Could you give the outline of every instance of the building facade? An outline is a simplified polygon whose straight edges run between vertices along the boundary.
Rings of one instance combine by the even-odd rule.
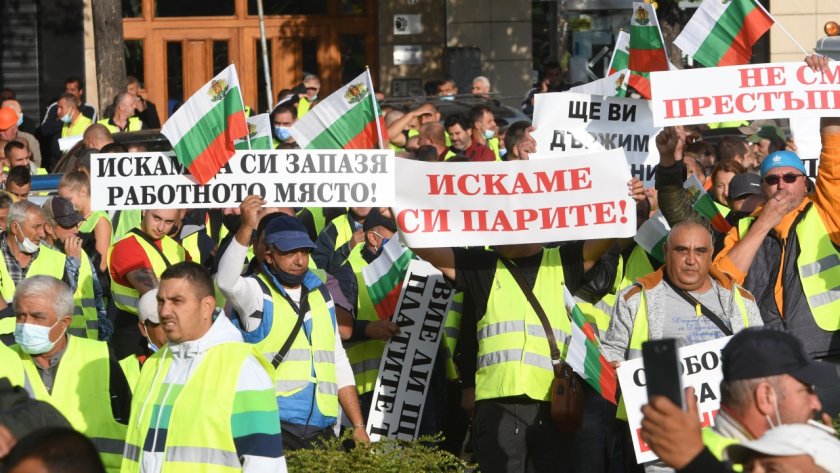
[[[538,70],[546,61],[557,60],[567,67],[567,83],[585,82],[604,75],[617,31],[628,26],[630,0],[348,0],[263,0],[272,100],[268,99],[264,76],[256,0],[122,0],[127,73],[144,81],[149,99],[156,103],[162,119],[204,82],[232,62],[236,64],[246,105],[265,111],[281,90],[296,86],[307,72],[320,76],[323,96],[370,67],[376,87],[391,96],[421,95],[425,82],[453,76],[462,93],[468,93],[472,77],[488,76],[494,91],[510,104],[517,104],[538,79]],[[27,114],[36,118],[62,91],[66,76],[86,78],[86,100],[102,109],[106,104],[96,104],[96,64],[109,59],[95,57],[91,0],[5,0],[0,6],[0,87],[14,88]],[[840,0],[760,0],[801,46],[810,52],[828,20],[840,21]],[[755,49],[754,62],[801,60],[802,51],[775,25]],[[678,0],[689,14],[700,0]]]

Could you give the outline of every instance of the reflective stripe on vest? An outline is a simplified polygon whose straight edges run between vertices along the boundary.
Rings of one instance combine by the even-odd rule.
[[[840,280],[840,254],[830,238],[828,232],[815,207],[812,204],[796,227],[796,234],[799,241],[799,253],[796,260],[800,282],[807,302],[816,323],[820,329],[833,332],[840,330]],[[750,217],[739,220],[739,234],[743,238],[755,217]]]
[[[382,355],[386,344],[384,340],[371,339],[348,344],[346,348],[346,352],[353,371],[357,389],[359,394],[364,394],[373,391],[379,371]],[[361,270],[368,265],[361,254],[365,243],[359,243],[351,252],[347,260],[353,270],[356,278],[358,289],[356,317],[358,320],[373,321],[379,321]]]
[[[219,344],[207,351],[171,405],[168,426],[165,436],[159,436],[158,441],[165,441],[162,472],[240,472],[242,466],[237,454],[230,420],[233,412],[233,405],[236,393],[236,381],[247,358],[254,357],[273,377],[273,368],[255,349],[253,345],[232,342]],[[164,392],[164,379],[171,366],[172,358],[171,352],[164,348],[148,359],[135,388],[137,393],[132,402],[132,416],[129,426],[123,462],[122,472],[138,473],[142,462],[143,446],[150,431],[155,428],[156,419],[153,415],[160,410],[154,403],[161,402]],[[231,382],[219,383],[219,379]],[[277,415],[266,412],[266,416]]]
[[[11,347],[18,352],[31,383],[35,398],[52,404],[69,422],[74,428],[93,440],[98,449],[106,469],[110,472],[118,472],[122,460],[123,444],[126,434],[126,427],[112,418],[110,387],[110,361],[107,343],[72,336],[68,336],[66,349],[61,358],[51,394],[47,392],[36,367],[31,357],[23,353],[17,345]]]
[[[133,314],[138,314],[137,307],[139,297],[139,293],[134,287],[121,285],[116,279],[112,279],[111,284],[112,294],[115,305],[120,309]],[[159,278],[161,274],[165,271],[167,267],[166,263],[156,249],[143,239],[138,237],[134,233],[128,233],[123,239],[134,238],[144,251],[150,263],[155,276]],[[168,236],[164,236],[161,241],[162,251],[171,265],[185,260],[185,252],[184,248]],[[113,274],[113,268],[110,267],[112,259],[111,254],[116,245],[120,244],[122,239],[109,248],[108,260],[109,264],[109,269]]]
[[[494,279],[487,303],[487,311],[477,322],[478,342],[478,368],[476,374],[476,400],[525,395],[535,400],[546,401],[550,400],[550,386],[554,377],[548,344],[539,318],[514,279],[500,259],[496,266]],[[559,349],[563,354],[567,351],[571,328],[564,306],[562,285],[564,281],[559,249],[544,249],[534,288],[534,293],[546,311],[555,333]]]
[[[325,417],[336,417],[338,413],[338,403],[334,352],[336,343],[335,334],[336,323],[320,290],[316,289],[307,293],[310,311],[305,316],[304,323],[311,320],[311,333],[309,339],[302,327],[283,361],[277,366],[275,380],[277,393],[280,403],[284,397],[292,396],[312,382],[316,385],[316,406]],[[270,361],[267,354],[282,347],[292,329],[298,315],[283,295],[278,292],[264,274],[258,276],[270,293],[273,312],[270,318],[271,328],[267,336],[256,344],[257,349]],[[267,317],[267,308],[264,303],[264,322]]]

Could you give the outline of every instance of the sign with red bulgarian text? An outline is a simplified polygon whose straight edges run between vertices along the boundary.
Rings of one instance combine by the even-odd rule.
[[[396,159],[396,172],[399,191],[396,197],[395,216],[406,246],[413,248],[498,245],[604,238],[622,238],[634,235],[636,228],[635,206],[627,187],[630,177],[623,148],[580,155],[507,162],[428,163],[403,159]]]
[[[720,353],[731,337],[724,337],[718,339],[679,348],[679,359],[683,387],[693,387],[698,401],[698,413],[703,426],[711,425],[720,407],[720,383],[722,379],[722,373]],[[648,403],[645,373],[642,358],[637,358],[622,362],[617,371],[620,386],[626,409],[629,427],[638,463],[653,461],[659,458],[642,439],[640,434],[642,417],[641,407]]]
[[[831,61],[827,72],[815,72],[803,62],[788,63],[759,64],[674,71],[651,72],[653,118],[654,126],[665,126],[743,120],[816,116],[840,116],[840,61]]]

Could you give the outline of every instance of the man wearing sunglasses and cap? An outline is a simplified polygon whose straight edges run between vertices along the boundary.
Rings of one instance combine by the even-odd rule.
[[[801,341],[810,357],[840,364],[840,250],[840,200],[835,196],[840,195],[840,118],[822,117],[821,122],[822,151],[815,186],[808,178],[801,159],[794,152],[780,151],[769,154],[761,163],[761,191],[767,202],[751,217],[742,219],[726,236],[725,243],[714,264],[717,269],[732,276],[756,297],[765,325],[787,330]],[[832,388],[816,391],[831,416],[840,412],[840,383],[835,383]],[[812,55],[805,60],[814,71],[827,70],[828,58]]]

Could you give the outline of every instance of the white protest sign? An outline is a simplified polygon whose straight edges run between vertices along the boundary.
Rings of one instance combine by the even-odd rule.
[[[397,160],[397,179],[400,184],[395,211],[396,219],[406,245],[412,248],[497,245],[605,238],[621,238],[634,235],[636,218],[634,202],[628,194],[627,183],[630,177],[623,150],[617,149],[574,156],[506,162],[428,163],[402,159]]]
[[[308,206],[331,207],[366,206],[388,207],[394,204],[395,184],[394,154],[392,150],[285,150],[263,151],[238,151],[218,174],[205,185],[198,184],[174,155],[156,152],[92,154],[91,184],[92,210],[152,209],[157,208],[214,208],[235,207],[250,194],[261,195],[267,202],[266,206]]]
[[[703,68],[688,70],[652,72],[651,79],[653,115],[655,126],[665,126],[756,119],[819,116],[840,116],[840,61],[831,61],[827,72],[814,72],[804,62],[764,64]]]
[[[400,329],[399,333],[390,338],[383,353],[367,423],[367,431],[372,441],[379,441],[382,437],[403,440],[412,440],[417,438],[430,379],[453,291],[440,272],[427,262],[412,260],[402,287],[399,301],[392,320]]]
[[[816,178],[819,164],[820,153],[822,146],[820,132],[820,117],[798,117],[789,119],[791,133],[796,146],[796,153],[801,159],[806,170],[806,174],[811,178]]]
[[[579,154],[584,150],[598,150],[623,148],[633,176],[637,177],[649,187],[653,186],[654,168],[660,159],[654,139],[661,129],[653,125],[653,119],[649,100],[581,94],[564,92],[558,93],[536,94],[535,99],[534,124],[536,129],[532,134],[537,144],[537,152],[544,156]]]
[[[722,376],[720,353],[731,337],[724,337],[706,342],[679,348],[679,354],[683,387],[693,387],[698,398],[698,409],[702,426],[712,425],[720,405],[720,383]],[[643,441],[640,434],[642,416],[640,408],[648,402],[645,382],[645,375],[642,358],[622,362],[617,371],[620,386],[626,409],[630,431],[638,463],[656,460],[657,456],[653,452]]]

